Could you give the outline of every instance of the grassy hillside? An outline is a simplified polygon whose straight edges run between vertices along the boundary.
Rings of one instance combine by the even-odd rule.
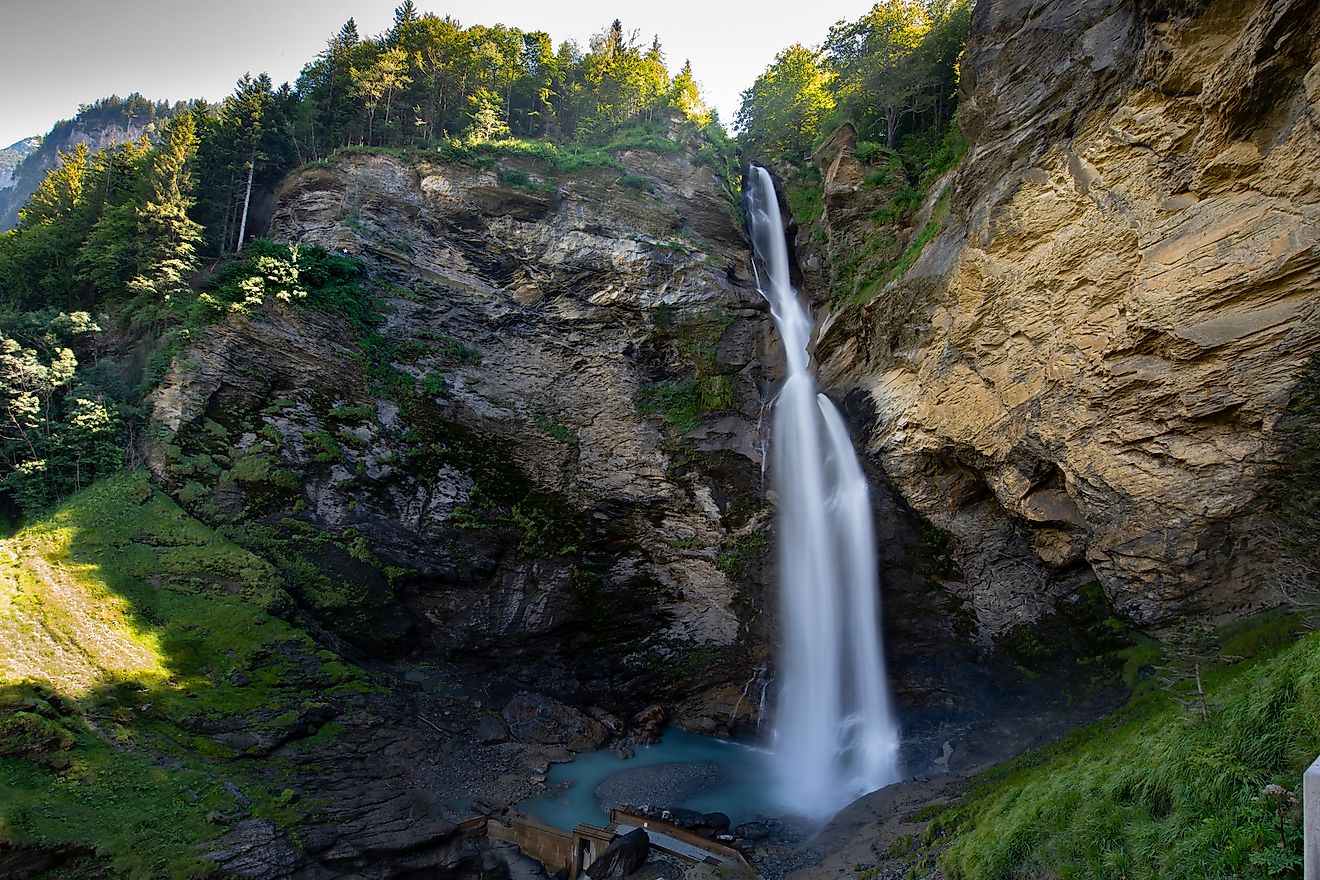
[[[939,863],[949,878],[1183,878],[1187,879],[1301,877],[1302,830],[1299,807],[1301,773],[1320,752],[1320,633],[1295,639],[1296,616],[1276,619],[1225,641],[1224,656],[1257,655],[1252,659],[1223,665],[1208,674],[1209,719],[1153,686],[1111,718],[1075,732],[1055,746],[1005,765],[983,778],[966,803],[933,822],[927,836],[954,835]]]
[[[336,695],[366,687],[360,675],[273,614],[288,602],[272,566],[212,532],[151,486],[145,473],[135,472],[102,481],[0,543],[0,728],[0,846],[33,846],[96,856],[127,876],[199,876],[205,873],[198,844],[221,835],[234,821],[252,814],[294,819],[282,798],[279,760],[263,760],[259,780],[235,757],[263,752],[293,734],[304,735],[331,717]]]

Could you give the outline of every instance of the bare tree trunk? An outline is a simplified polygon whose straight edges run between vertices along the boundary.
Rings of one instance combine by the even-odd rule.
[[[222,233],[220,241],[221,255],[228,253],[233,211],[233,202],[232,198],[226,204],[224,209]]]
[[[243,206],[242,216],[239,229],[238,242],[236,248],[236,253],[241,253],[245,236],[246,225],[248,216],[255,165],[255,157],[249,163],[249,168]]]

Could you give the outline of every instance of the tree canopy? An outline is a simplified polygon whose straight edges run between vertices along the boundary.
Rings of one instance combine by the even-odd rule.
[[[818,50],[797,44],[783,51],[743,95],[737,122],[743,141],[759,155],[769,160],[802,163],[823,134],[845,121],[853,121],[863,140],[878,141],[895,150],[902,139],[933,131],[937,137],[949,126],[956,108],[958,64],[970,30],[971,0],[881,0],[856,21],[841,21],[832,27]]]
[[[330,40],[325,50],[302,70],[295,91],[305,106],[295,127],[298,150],[312,159],[335,147],[352,143],[398,147],[444,136],[500,136],[576,138],[604,135],[624,124],[657,119],[657,114],[676,112],[698,117],[708,113],[698,94],[690,66],[671,78],[658,37],[647,43],[617,19],[591,39],[587,52],[571,41],[555,45],[549,34],[495,24],[464,27],[451,17],[419,13],[412,3],[398,7],[392,27],[378,39],[362,39],[352,19]]]
[[[713,121],[689,63],[671,77],[659,38],[644,40],[616,19],[592,38],[586,51],[570,41],[556,46],[548,34],[495,24],[464,27],[454,19],[419,12],[412,0],[403,0],[385,34],[367,38],[350,18],[303,69],[295,85],[276,86],[265,73],[240,76],[232,93],[218,103],[156,104],[136,94],[84,106],[76,119],[58,123],[41,155],[50,168],[17,216],[17,226],[0,235],[0,506],[39,507],[112,468],[122,456],[124,435],[141,423],[139,387],[95,378],[100,326],[153,341],[166,356],[199,317],[253,307],[267,296],[297,298],[300,251],[273,253],[265,246],[200,273],[203,263],[238,254],[249,239],[251,207],[291,169],[347,146],[382,148],[424,146],[448,138],[472,142],[513,136],[609,144],[622,128],[682,118],[703,126]],[[95,151],[84,140],[108,131],[117,142]]]
[[[745,134],[745,142],[757,152],[769,157],[784,159],[804,157],[818,136],[822,122],[834,109],[836,98],[831,86],[832,75],[823,65],[820,52],[796,44],[779,53],[772,64],[743,95],[743,101],[736,122]]]

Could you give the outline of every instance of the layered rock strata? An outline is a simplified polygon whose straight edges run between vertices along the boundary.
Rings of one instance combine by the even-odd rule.
[[[960,125],[972,144],[956,172],[935,184],[909,238],[932,217],[943,224],[909,271],[862,305],[838,310],[826,320],[819,349],[824,377],[838,390],[863,393],[874,411],[865,444],[914,508],[954,539],[966,597],[986,638],[1034,619],[1079,584],[1097,578],[1120,613],[1138,624],[1159,626],[1187,612],[1238,613],[1270,603],[1269,551],[1258,537],[1257,498],[1273,432],[1300,368],[1320,346],[1320,199],[1314,156],[1320,148],[1320,7],[1300,0],[1243,0],[1142,6],[1121,0],[1034,3],[978,2],[963,71]],[[845,234],[862,190],[846,137],[818,157],[827,173],[825,222],[831,237]]]

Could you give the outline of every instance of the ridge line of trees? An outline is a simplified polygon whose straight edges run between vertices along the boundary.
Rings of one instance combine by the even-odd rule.
[[[957,105],[958,67],[970,33],[972,0],[881,0],[859,19],[835,23],[819,48],[796,44],[784,49],[743,94],[736,122],[744,146],[764,159],[801,166],[822,138],[846,121],[854,122],[860,139],[897,151],[907,140],[915,151],[934,152],[952,124]]]
[[[0,514],[36,510],[119,466],[133,430],[141,425],[143,391],[203,312],[250,307],[268,294],[286,299],[298,280],[298,256],[259,247],[208,277],[209,293],[193,291],[204,260],[243,252],[256,194],[270,192],[289,170],[346,146],[413,147],[461,137],[465,145],[507,138],[535,138],[595,145],[612,143],[624,128],[668,123],[676,115],[702,129],[718,121],[704,103],[690,63],[671,76],[658,37],[647,43],[616,19],[583,49],[571,41],[554,46],[548,34],[495,25],[463,27],[452,18],[419,13],[412,0],[403,0],[384,35],[364,39],[351,18],[303,70],[296,83],[276,87],[269,76],[244,74],[223,102],[153,103],[137,94],[80,107],[80,116],[57,125],[44,157],[50,166],[19,214],[18,226],[0,235]],[[54,156],[62,131],[146,121],[140,136],[96,150],[80,142]],[[147,366],[118,363],[101,329],[109,324],[153,353]]]

